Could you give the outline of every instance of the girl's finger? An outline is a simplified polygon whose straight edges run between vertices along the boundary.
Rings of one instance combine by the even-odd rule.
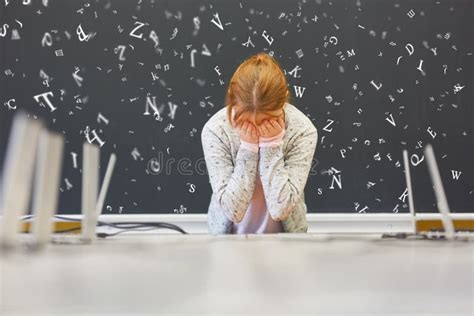
[[[252,133],[252,138],[254,138],[258,135],[257,134],[256,128],[252,128],[251,135]]]
[[[285,128],[285,123],[283,117],[280,117],[278,120],[279,123],[282,129]]]
[[[235,123],[236,124],[240,125],[242,122],[241,118],[233,118],[233,119]]]
[[[252,132],[254,128],[253,124],[249,123],[248,124],[248,132],[251,133]]]
[[[248,133],[251,134],[254,128],[254,125],[252,123],[248,123]]]
[[[266,120],[262,125],[261,127],[263,132],[265,133],[269,133],[269,129],[267,124],[268,124]]]
[[[245,132],[246,130],[245,122],[242,122],[240,125],[240,130],[241,132]]]
[[[252,123],[248,122],[247,123],[247,133],[250,134],[250,132],[252,129]]]
[[[281,129],[281,128],[278,122],[276,121],[278,120],[272,120],[270,121],[272,128],[273,126],[273,129],[277,130]]]
[[[265,132],[264,128],[265,124],[265,122],[263,122],[258,126],[260,127],[258,127],[261,132],[264,133]]]

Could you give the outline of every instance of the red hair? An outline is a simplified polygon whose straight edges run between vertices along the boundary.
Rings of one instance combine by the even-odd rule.
[[[231,78],[225,98],[229,122],[233,122],[232,117],[232,111],[237,103],[241,106],[240,110],[235,109],[236,114],[235,119],[237,120],[242,113],[251,111],[253,113],[278,110],[282,108],[289,99],[290,95],[285,75],[282,70],[278,62],[271,56],[266,53],[259,53],[250,57],[241,63]]]

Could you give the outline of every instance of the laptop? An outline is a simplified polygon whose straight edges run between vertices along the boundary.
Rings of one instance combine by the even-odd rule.
[[[82,182],[81,208],[82,212],[81,225],[81,236],[70,235],[54,234],[52,240],[55,243],[76,243],[81,244],[93,242],[96,238],[96,230],[99,216],[102,214],[103,207],[112,175],[116,160],[116,156],[113,152],[109,159],[103,183],[98,194],[99,176],[100,152],[100,148],[96,145],[85,143],[83,145],[83,159]]]
[[[3,168],[2,182],[0,196],[0,244],[5,248],[15,247],[20,238],[26,237],[28,245],[38,247],[46,244],[50,241],[74,243],[90,243],[95,239],[97,222],[102,211],[116,159],[115,154],[111,154],[102,186],[98,195],[100,154],[100,148],[96,145],[85,142],[83,148],[82,192],[81,204],[82,212],[80,237],[53,234],[52,216],[54,216],[58,203],[59,196],[58,189],[60,181],[63,157],[64,139],[62,134],[52,132],[47,130],[41,120],[35,120],[30,118],[25,111],[19,111],[14,116]],[[32,194],[33,216],[26,215],[33,218],[30,235],[20,237],[21,225],[27,212]]]
[[[438,166],[436,160],[433,148],[431,144],[427,144],[424,149],[424,152],[431,180],[433,184],[435,196],[437,201],[438,209],[441,215],[441,218],[445,233],[446,238],[450,240],[454,239],[455,235],[455,230],[446,196],[442,182]]]
[[[439,169],[437,165],[433,148],[431,144],[427,144],[424,149],[424,152],[431,181],[433,184],[435,196],[437,201],[438,209],[441,215],[441,218],[444,229],[444,234],[449,241],[455,238],[455,231],[449,207],[440,174]],[[413,232],[416,236],[416,212],[414,206],[412,184],[410,170],[410,165],[407,150],[403,150],[403,156],[405,172],[405,177],[408,193],[409,211],[411,215]]]

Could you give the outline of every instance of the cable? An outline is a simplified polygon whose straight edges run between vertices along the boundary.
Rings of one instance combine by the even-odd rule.
[[[147,226],[151,226],[161,228],[167,228],[178,231],[184,234],[188,234],[188,233],[178,226],[170,223],[162,222],[151,222],[147,223],[135,222],[121,222],[117,223],[112,224],[119,227],[116,228],[120,228],[121,225],[134,225]]]
[[[122,229],[122,231],[117,233],[98,233],[97,236],[103,238],[115,235],[122,232],[132,230],[136,230],[136,228],[152,228],[148,230],[161,228],[165,228],[177,231],[183,234],[189,234],[179,226],[170,223],[162,222],[149,222],[145,223],[141,222],[112,222],[110,223],[98,221],[96,226],[106,226],[118,229]],[[81,219],[75,219],[57,215],[53,216],[58,219],[67,221],[76,222],[81,222]],[[53,233],[60,233],[76,231],[81,229],[81,227],[76,227],[69,229],[57,231]],[[21,218],[21,222],[22,221],[30,219],[34,217],[34,215],[27,215]]]
[[[114,236],[121,233],[129,231],[137,231],[135,230],[142,231],[147,231],[156,229],[156,227],[150,227],[147,229],[129,229],[116,232],[112,233],[105,233],[103,232],[97,233],[97,237],[102,238],[104,238]]]
[[[98,221],[98,226],[108,226],[116,228],[122,228],[119,226],[126,225],[138,225],[143,227],[144,226],[155,226],[159,227],[168,228],[178,231],[184,234],[188,233],[185,231],[180,227],[176,225],[170,223],[162,222],[149,222],[145,223],[141,222],[112,222],[110,223]],[[78,219],[73,219],[61,216],[56,215],[55,217],[59,219],[71,221],[75,221],[79,222],[82,220]],[[30,215],[28,216],[32,217],[34,216]]]

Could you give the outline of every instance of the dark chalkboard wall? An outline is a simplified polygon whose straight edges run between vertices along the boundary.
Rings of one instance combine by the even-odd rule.
[[[366,212],[408,212],[401,150],[408,149],[411,157],[417,211],[436,212],[434,196],[423,156],[422,145],[433,144],[452,212],[474,211],[473,65],[472,0],[416,1],[230,1],[133,1],[129,0],[97,1],[63,0],[33,1],[6,0],[0,4],[0,149],[2,160],[13,114],[22,109],[45,121],[49,128],[65,134],[67,140],[61,186],[60,213],[78,213],[80,209],[82,143],[88,139],[101,145],[102,176],[110,153],[117,152],[118,160],[103,213],[206,213],[211,193],[200,141],[201,128],[210,116],[222,108],[227,83],[239,63],[254,53],[265,51],[276,57],[286,72],[293,103],[312,120],[319,132],[319,140],[305,192],[309,212]]]

